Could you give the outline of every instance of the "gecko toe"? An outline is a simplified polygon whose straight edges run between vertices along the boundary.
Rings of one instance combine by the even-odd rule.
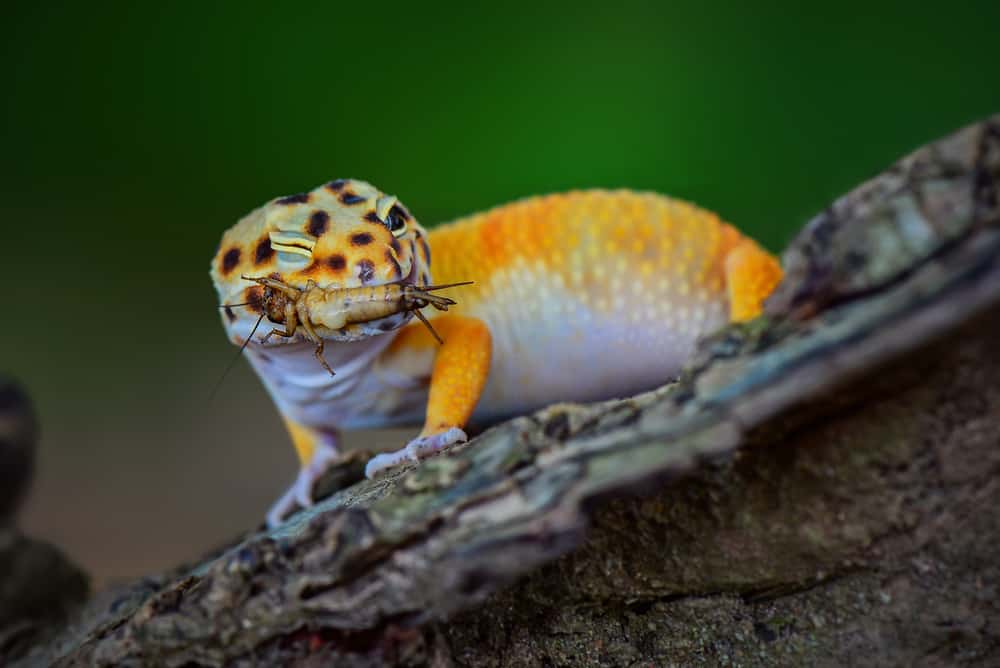
[[[408,462],[418,462],[432,455],[453,444],[468,441],[467,435],[461,428],[453,427],[443,432],[429,436],[418,437],[409,442],[404,448],[391,452],[378,454],[370,459],[366,466],[365,473],[366,477],[370,479],[382,472]]]
[[[316,477],[310,474],[309,468],[302,470],[296,480],[292,488],[295,500],[301,508],[310,508],[314,503],[312,492]]]
[[[393,468],[408,461],[408,454],[406,448],[404,448],[393,452],[381,453],[372,457],[366,465],[365,472],[366,477],[370,479],[382,472],[388,469]]]
[[[429,436],[414,438],[405,448],[408,457],[415,462],[437,453],[447,447],[456,443],[468,441],[468,437],[462,429],[453,427],[443,432]]]
[[[337,460],[338,451],[333,443],[316,449],[308,465],[300,470],[293,484],[269,510],[266,517],[268,527],[273,528],[281,523],[294,512],[297,507],[304,509],[314,506],[313,489],[315,484],[326,471],[331,463]]]
[[[309,464],[300,471],[293,487],[295,491],[295,498],[301,508],[308,508],[314,505],[315,501],[313,494],[314,487],[317,482],[326,472],[332,463],[336,462],[338,458],[338,450],[334,447],[317,447]]]
[[[295,497],[296,485],[292,485],[271,507],[266,514],[266,524],[269,529],[273,529],[282,523],[292,512],[295,507],[296,501]]]

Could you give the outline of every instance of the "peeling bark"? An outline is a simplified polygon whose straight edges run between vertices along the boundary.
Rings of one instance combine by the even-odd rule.
[[[594,405],[558,405],[495,427],[461,448],[377,480],[355,482],[276,530],[256,533],[201,563],[105,593],[20,659],[23,665],[436,665],[843,665],[1000,663],[995,546],[1000,536],[1000,231],[1000,117],[994,117],[918,151],[838,201],[808,224],[783,258],[789,274],[758,322],[728,328],[704,342],[680,380],[648,394]]]

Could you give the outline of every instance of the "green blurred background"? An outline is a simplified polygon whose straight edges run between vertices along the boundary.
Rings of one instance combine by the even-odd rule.
[[[682,3],[509,3],[493,5],[215,3],[23,3],[5,12],[1,190],[4,318],[0,333],[0,368],[22,378],[37,400],[44,427],[39,476],[21,520],[27,530],[55,541],[103,579],[146,572],[187,558],[254,523],[295,474],[294,455],[259,384],[241,362],[210,403],[209,392],[234,352],[222,334],[207,270],[222,230],[264,200],[344,176],[362,177],[399,196],[424,224],[431,224],[525,195],[584,186],[625,186],[674,194],[709,206],[778,251],[810,215],[911,148],[1000,108],[997,72],[1000,2],[938,4],[935,11],[912,3],[736,4]],[[390,433],[380,441],[397,446],[406,435]]]

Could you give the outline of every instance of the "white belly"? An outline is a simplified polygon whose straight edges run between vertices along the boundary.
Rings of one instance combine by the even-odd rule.
[[[725,325],[729,306],[724,299],[709,299],[705,294],[675,295],[667,299],[653,299],[638,290],[626,290],[615,299],[587,303],[563,290],[541,289],[545,294],[539,296],[539,283],[526,278],[524,286],[505,284],[502,292],[510,298],[492,300],[468,313],[486,320],[493,337],[493,358],[489,380],[474,417],[485,420],[523,413],[557,401],[594,401],[630,395],[659,386],[674,378],[691,355],[698,338]]]
[[[565,291],[542,288],[525,273],[520,282],[507,279],[496,296],[462,312],[486,321],[493,339],[492,363],[487,385],[474,413],[472,422],[481,424],[524,413],[560,401],[594,401],[630,395],[659,386],[674,378],[692,353],[697,339],[727,323],[728,304],[722,299],[709,299],[702,294],[653,299],[638,290],[629,290],[614,300],[586,303]],[[321,429],[349,429],[422,423],[428,394],[427,376],[409,379],[375,363],[378,357],[394,337],[389,334],[354,343],[327,342],[325,357],[338,374],[333,378],[315,361],[312,344],[250,345],[247,354],[283,413],[298,423]]]

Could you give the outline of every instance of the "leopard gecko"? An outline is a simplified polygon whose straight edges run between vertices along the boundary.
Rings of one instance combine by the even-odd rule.
[[[401,202],[363,181],[342,178],[303,193],[272,199],[226,230],[210,266],[227,336],[240,346],[276,404],[302,465],[295,482],[267,513],[268,525],[277,525],[297,507],[311,505],[313,484],[338,455],[339,430],[423,423],[421,433],[400,450],[375,456],[367,465],[367,474],[428,456],[465,439],[468,422],[487,423],[559,401],[585,402],[633,394],[661,385],[676,375],[700,337],[728,323],[753,319],[783,274],[777,259],[709,211],[662,195],[624,190],[583,190],[528,198],[425,230]],[[425,286],[473,282],[432,292]],[[433,331],[413,317],[425,317]]]

